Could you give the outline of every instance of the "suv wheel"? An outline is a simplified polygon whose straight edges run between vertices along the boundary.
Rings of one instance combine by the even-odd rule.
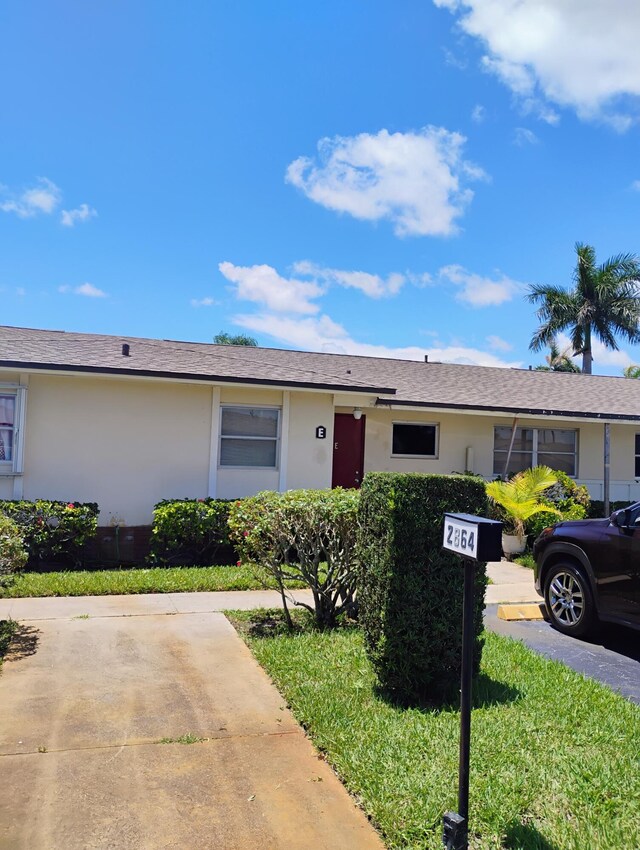
[[[544,589],[544,597],[547,610],[552,624],[560,631],[569,635],[579,637],[588,633],[593,626],[596,616],[593,598],[587,579],[573,564],[560,562],[551,567],[546,577]]]

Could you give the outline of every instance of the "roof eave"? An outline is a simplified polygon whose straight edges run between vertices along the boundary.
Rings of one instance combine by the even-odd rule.
[[[0,367],[10,368],[18,370],[30,370],[90,374],[95,374],[194,381],[212,383],[227,383],[277,387],[286,387],[369,394],[381,394],[392,395],[396,392],[395,388],[372,387],[349,384],[258,378],[239,376],[224,376],[212,374],[179,372],[125,368],[90,366],[74,364],[54,364],[31,361],[0,360]]]
[[[376,406],[383,406],[403,408],[410,407],[424,409],[430,409],[484,413],[497,413],[526,416],[550,418],[562,418],[583,419],[599,421],[621,421],[636,422],[640,421],[640,414],[629,414],[605,412],[593,412],[562,410],[550,408],[539,408],[493,405],[474,405],[446,402],[425,402],[392,398],[388,399],[377,397]]]

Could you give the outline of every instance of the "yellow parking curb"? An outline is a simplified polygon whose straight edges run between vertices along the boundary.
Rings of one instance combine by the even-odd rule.
[[[497,617],[507,621],[522,620],[544,620],[544,607],[543,603],[531,603],[529,604],[503,604],[498,606]]]

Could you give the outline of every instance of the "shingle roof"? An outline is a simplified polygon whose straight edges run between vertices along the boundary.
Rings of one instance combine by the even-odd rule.
[[[335,354],[86,334],[7,327],[0,327],[0,366],[155,376],[183,379],[342,390],[376,395],[380,404],[422,406],[426,407],[527,413],[533,415],[640,420],[640,380],[611,377],[388,359]],[[126,343],[130,346],[130,357],[123,356],[121,346]]]

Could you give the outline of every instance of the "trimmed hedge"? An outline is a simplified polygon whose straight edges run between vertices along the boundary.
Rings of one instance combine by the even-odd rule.
[[[360,562],[358,588],[359,618],[363,628],[367,651],[382,689],[400,703],[443,703],[453,698],[459,690],[462,640],[463,567],[460,557],[442,550],[444,512],[461,512],[487,516],[487,499],[483,483],[468,476],[429,475],[414,473],[367,473],[363,481],[359,514],[358,554]],[[478,564],[475,571],[474,648],[474,669],[477,674],[481,658],[486,564]]]
[[[332,628],[341,613],[353,614],[356,579],[356,540],[359,494],[357,490],[336,488],[331,490],[295,490],[284,492],[265,491],[233,504],[229,520],[231,534],[242,560],[255,564],[275,579],[280,590],[286,617],[291,628],[291,624],[285,592],[286,581],[301,581],[313,591],[313,606],[300,601],[295,603],[313,612],[318,628]]]
[[[587,513],[587,518],[605,518],[604,511],[604,502],[601,500],[591,500]],[[610,501],[610,513],[627,507],[633,503],[627,500],[621,501]]]
[[[43,500],[0,500],[0,509],[18,525],[29,557],[28,566],[39,566],[43,563],[56,563],[81,565],[83,561],[83,548],[86,542],[96,535],[99,510],[97,503],[66,502]]]
[[[150,542],[150,554],[147,559],[149,563],[157,565],[208,566],[220,563],[235,563],[235,557],[228,534],[228,520],[230,507],[233,502],[229,500],[208,498],[204,499],[187,499],[163,500],[155,505]]]
[[[28,557],[18,525],[4,513],[0,512],[0,576],[18,572],[25,566]]]

